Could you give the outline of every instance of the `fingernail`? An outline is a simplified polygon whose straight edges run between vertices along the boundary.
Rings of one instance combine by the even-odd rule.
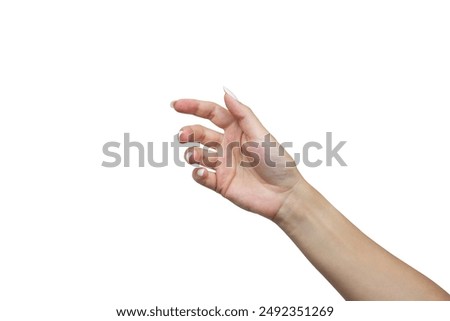
[[[234,100],[238,101],[238,99],[227,87],[223,86],[223,88],[224,92],[234,99]]]
[[[198,170],[197,173],[198,176],[203,177],[205,173],[205,169],[202,168]]]
[[[171,108],[176,108],[174,106],[176,102],[176,100],[175,100],[171,102],[170,105]]]
[[[183,132],[181,129],[178,134],[178,139],[181,143],[181,136]]]
[[[189,161],[193,153],[192,152],[188,152],[185,157],[186,160],[189,164]]]

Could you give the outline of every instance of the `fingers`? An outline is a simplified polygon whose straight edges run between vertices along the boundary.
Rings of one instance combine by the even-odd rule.
[[[218,164],[217,153],[212,153],[201,148],[196,147],[192,147],[187,149],[185,156],[185,158],[189,164],[199,164],[205,167],[211,168],[215,168]],[[195,181],[202,185],[215,191],[217,186],[217,177],[215,172],[210,172],[205,168],[201,167],[201,168],[194,169],[192,175]]]
[[[214,169],[220,165],[220,163],[218,160],[218,153],[210,150],[197,147],[191,147],[186,150],[185,154],[185,158],[188,163],[192,165],[195,164],[199,164],[205,167],[209,168]]]
[[[228,93],[226,93],[224,99],[228,110],[212,102],[190,99],[182,99],[172,102],[171,105],[177,112],[195,115],[199,117],[211,120],[215,125],[223,129],[225,129],[234,122],[237,121],[240,127],[249,138],[260,139],[269,133],[264,127],[256,116],[249,107],[238,101],[235,96]]]
[[[192,175],[195,181],[202,185],[215,191],[216,190],[217,182],[217,178],[216,173],[212,172],[210,172],[204,168],[199,168],[194,170],[192,174]]]
[[[249,138],[254,139],[260,139],[264,137],[268,132],[264,127],[256,116],[251,109],[247,106],[238,101],[235,97],[228,93],[225,93],[224,100],[229,112],[230,112],[239,125],[243,131]]]
[[[224,108],[214,103],[210,102],[191,99],[183,99],[172,102],[171,105],[176,111],[182,113],[195,115],[199,117],[211,120],[215,125],[221,128],[225,128],[231,124],[234,120],[232,115]]]
[[[180,143],[193,142],[198,142],[208,147],[215,147],[221,144],[223,138],[223,134],[205,127],[201,125],[192,125],[190,126],[186,126],[181,129],[179,135],[179,139]]]

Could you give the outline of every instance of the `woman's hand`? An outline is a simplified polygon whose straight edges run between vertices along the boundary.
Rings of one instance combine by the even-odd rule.
[[[202,167],[193,170],[193,178],[199,183],[219,193],[243,209],[260,214],[266,218],[273,219],[295,186],[299,183],[304,181],[297,169],[293,160],[263,126],[249,107],[239,102],[231,92],[224,87],[225,93],[224,99],[227,109],[211,102],[188,99],[182,99],[172,102],[171,106],[178,112],[197,116],[208,119],[214,124],[223,130],[223,133],[198,125],[185,126],[180,130],[179,139],[180,143],[197,142],[208,148],[191,147],[186,150],[185,157],[189,164],[198,164]]]
[[[250,109],[238,101],[233,94],[226,90],[225,101],[227,109],[211,102],[184,99],[171,103],[176,111],[210,119],[214,124],[223,129],[222,133],[197,125],[183,127],[180,133],[180,142],[197,142],[214,149],[213,153],[197,147],[190,147],[185,154],[190,164],[199,164],[203,167],[194,170],[193,177],[199,183],[218,192],[242,208],[262,215],[272,220],[287,234],[310,261],[346,300],[450,300],[450,295],[432,281],[385,250],[360,231],[337,210],[318,192],[303,179],[292,160],[262,125]]]

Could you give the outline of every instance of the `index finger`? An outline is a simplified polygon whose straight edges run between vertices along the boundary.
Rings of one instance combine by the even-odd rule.
[[[181,113],[190,114],[203,118],[208,119],[217,126],[223,129],[227,127],[235,120],[228,110],[224,108],[219,105],[212,102],[190,99],[181,99],[172,102],[171,105],[176,111]]]

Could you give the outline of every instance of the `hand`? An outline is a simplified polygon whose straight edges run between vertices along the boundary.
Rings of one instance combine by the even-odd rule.
[[[226,92],[224,98],[226,109],[214,103],[190,99],[183,99],[172,102],[171,106],[178,112],[197,116],[208,119],[219,128],[223,129],[223,133],[198,125],[186,126],[181,129],[179,139],[181,143],[192,142],[198,142],[214,151],[212,152],[200,147],[191,147],[186,150],[185,157],[190,164],[198,164],[202,167],[193,170],[193,177],[195,181],[217,192],[245,210],[260,214],[265,217],[273,220],[277,213],[297,183],[304,181],[297,169],[293,160],[276,141],[263,126],[249,107],[239,102],[231,92],[224,88]]]
[[[199,147],[192,147],[186,150],[186,157],[190,164],[200,164],[201,168],[194,169],[193,176],[197,182],[219,193],[242,208],[259,214],[274,221],[289,236],[308,259],[341,294],[345,299],[356,300],[450,300],[450,295],[432,281],[385,250],[365,235],[349,221],[318,192],[305,181],[293,164],[292,160],[262,125],[250,109],[226,91],[224,99],[227,109],[211,102],[186,99],[176,101],[171,104],[176,111],[209,119],[216,125],[223,129],[222,133],[197,125],[183,127],[180,133],[180,142],[197,142],[214,149],[215,153],[210,153]]]

